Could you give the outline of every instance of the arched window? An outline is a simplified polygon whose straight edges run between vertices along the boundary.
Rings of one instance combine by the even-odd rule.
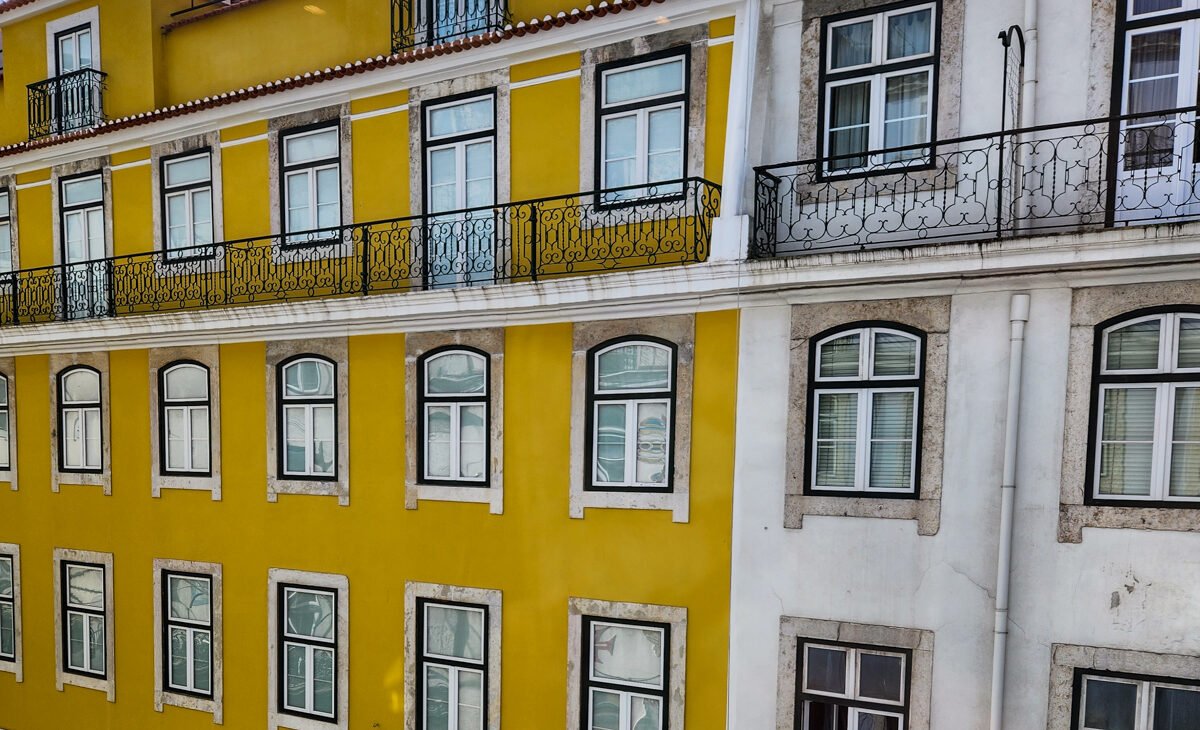
[[[889,324],[867,326],[853,325],[816,337],[811,353],[808,407],[808,491],[816,493],[862,492],[883,495],[910,495],[916,493],[924,335]]]
[[[279,428],[281,471],[285,476],[331,479],[336,477],[337,430],[336,365],[322,356],[302,355],[280,363],[278,377],[280,412]]]
[[[60,471],[71,472],[101,472],[103,468],[103,442],[101,410],[101,377],[98,371],[86,366],[76,366],[63,371],[59,374],[59,447]]]
[[[605,342],[589,353],[588,416],[589,420],[588,475],[585,486],[590,489],[628,489],[640,491],[669,491],[671,487],[675,396],[675,346],[668,342],[639,338]]]
[[[9,381],[6,376],[0,375],[0,470],[7,470],[11,468],[10,433]]]
[[[1092,441],[1090,492],[1092,499],[1119,502],[1175,502],[1200,500],[1200,312],[1160,312],[1130,316],[1099,325],[1093,407],[1095,429]]]
[[[420,452],[422,481],[433,483],[460,483],[473,486],[486,486],[488,482],[489,396],[488,356],[482,352],[460,348],[435,350],[420,359]]]
[[[210,470],[210,411],[209,373],[207,368],[195,362],[178,362],[160,369],[160,460],[164,474],[208,474]]]

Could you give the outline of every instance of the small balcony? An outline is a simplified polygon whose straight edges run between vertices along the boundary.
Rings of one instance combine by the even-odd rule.
[[[359,296],[438,289],[455,289],[513,282],[539,282],[567,277],[700,262],[707,259],[713,220],[719,209],[720,187],[703,179],[691,178],[637,188],[638,197],[615,206],[594,193],[573,194],[439,213],[352,224],[343,227],[215,243],[192,248],[151,252],[0,274],[0,326],[225,307],[320,298]]]
[[[750,251],[751,259],[824,252],[909,247],[928,243],[978,241],[1200,219],[1200,149],[1197,145],[1197,107],[1135,115],[1117,116],[942,140],[935,143],[755,167],[755,212]]]
[[[95,69],[85,68],[28,85],[28,104],[29,136],[31,140],[93,127],[105,120],[103,102],[106,74]]]
[[[507,0],[391,0],[391,19],[392,53],[400,53],[417,48],[436,45],[501,29],[510,22],[510,18]]]

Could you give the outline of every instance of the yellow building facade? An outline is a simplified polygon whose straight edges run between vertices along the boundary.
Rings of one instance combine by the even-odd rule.
[[[0,274],[0,461],[0,600],[0,728],[443,728],[556,727],[637,730],[725,726],[738,313],[734,305],[657,305],[630,276],[678,291],[691,287],[684,264],[705,260],[720,194],[734,27],[731,6],[718,2],[625,2],[580,10],[548,0],[414,5],[384,0],[15,1],[0,5],[4,68],[0,106],[0,220],[10,257]]]

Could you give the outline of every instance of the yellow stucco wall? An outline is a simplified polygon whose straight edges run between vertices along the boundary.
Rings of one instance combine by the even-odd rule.
[[[21,544],[25,681],[18,685],[10,674],[0,673],[0,725],[10,730],[209,728],[210,715],[169,707],[161,715],[153,710],[152,560],[162,558],[220,562],[224,573],[225,727],[264,727],[267,695],[267,570],[275,567],[346,574],[350,582],[350,728],[403,727],[403,598],[406,579],[503,590],[502,707],[505,727],[562,728],[566,709],[567,599],[571,596],[683,606],[688,608],[686,722],[694,730],[724,728],[728,620],[734,401],[737,329],[736,311],[697,314],[690,523],[674,524],[668,511],[589,510],[582,521],[568,518],[572,328],[569,323],[508,328],[505,345],[505,514],[489,515],[486,505],[422,502],[418,511],[404,510],[403,334],[350,337],[351,505],[341,508],[331,497],[281,496],[276,504],[265,501],[264,343],[220,346],[224,499],[214,503],[206,493],[171,491],[158,500],[150,496],[148,356],[144,349],[111,352],[113,496],[105,497],[97,487],[68,486],[57,495],[48,488],[51,459],[48,357],[27,355],[17,359],[20,491],[0,490],[0,541]],[[55,691],[52,556],[54,546],[114,553],[117,701],[110,705],[101,692],[73,687]]]

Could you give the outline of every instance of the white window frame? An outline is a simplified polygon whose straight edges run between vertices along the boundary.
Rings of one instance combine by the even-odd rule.
[[[59,373],[58,393],[59,403],[59,452],[61,461],[58,471],[70,473],[99,473],[106,471],[104,435],[103,390],[103,374],[88,366],[74,366]],[[65,387],[67,378],[78,372],[85,372],[95,377],[99,398],[94,401],[67,401]],[[67,418],[69,414],[76,414],[82,435],[81,440],[82,464],[72,464],[68,463],[68,451],[66,447]],[[87,443],[91,436],[87,427],[87,415],[91,412],[95,412],[97,416],[96,420],[100,433],[96,435],[99,445],[100,463],[94,465],[88,462],[87,453]]]
[[[223,662],[222,565],[213,563],[155,559],[153,567],[154,598],[155,664],[155,708],[159,713],[168,705],[212,713],[215,724],[223,724]],[[193,624],[187,620],[171,618],[167,582],[168,576],[180,576],[190,578],[207,578],[209,582],[210,620],[206,626],[210,634],[210,692],[204,693],[188,688],[181,688],[170,684],[170,657],[169,629],[174,625],[185,627]],[[193,664],[189,662],[189,676],[193,670]],[[193,644],[189,641],[189,654]]]
[[[660,671],[664,681],[661,687],[646,683],[630,682],[597,678],[594,673],[594,660],[586,666],[588,687],[587,706],[588,727],[594,727],[595,693],[603,693],[618,696],[620,705],[618,721],[620,730],[634,730],[630,718],[633,699],[650,699],[656,701],[660,709],[657,730],[663,730],[663,713],[670,719],[667,694],[669,690],[670,662],[667,650],[670,645],[668,640],[669,628],[659,624],[606,621],[602,618],[589,616],[584,618],[586,656],[592,658],[595,651],[594,629],[597,625],[657,631],[661,638],[661,644],[664,648]],[[597,682],[604,684],[596,687]]]
[[[54,548],[54,580],[56,667],[56,688],[62,692],[66,684],[104,691],[109,702],[115,702],[115,625],[113,603],[114,599],[113,558],[111,553],[106,553]],[[69,644],[67,634],[68,611],[76,611],[69,608],[67,601],[66,566],[77,564],[103,568],[104,606],[102,613],[91,609],[84,615],[101,615],[104,621],[105,665],[103,674],[68,668]],[[89,622],[85,621],[85,634],[90,631]],[[90,652],[86,655],[90,663]]]
[[[1134,0],[1129,0],[1127,7],[1127,17],[1131,20],[1135,19],[1139,20],[1156,17],[1171,15],[1200,8],[1200,0],[1181,0],[1181,6],[1177,8],[1173,8],[1157,11],[1140,13],[1136,13],[1134,7]]]
[[[653,340],[623,339],[598,349],[591,354],[592,380],[588,385],[591,398],[591,460],[587,484],[594,490],[644,490],[669,491],[672,487],[674,423],[675,419],[675,399],[673,395],[676,384],[677,353],[675,349]],[[603,391],[600,386],[599,359],[608,352],[630,346],[648,347],[665,352],[668,356],[667,386],[663,388],[635,389],[624,389],[617,391]],[[667,414],[664,441],[666,463],[664,469],[665,480],[661,483],[637,481],[637,413],[641,405],[666,405]],[[625,455],[623,479],[619,482],[599,482],[599,414],[601,405],[622,405],[625,410]],[[609,398],[601,396],[616,394],[630,396],[623,398]]]
[[[0,208],[3,213],[0,217],[0,262],[0,274],[12,273],[15,269],[14,265],[16,258],[16,243],[13,238],[12,211],[13,196],[9,188],[4,187],[0,189],[0,198],[3,202]],[[10,297],[12,294],[11,283],[5,287]],[[3,244],[4,239],[7,239],[7,245]],[[0,67],[0,73],[2,73],[2,67]]]
[[[12,381],[7,375],[0,373],[0,383],[3,387],[0,393],[0,415],[2,419],[3,426],[0,430],[4,437],[5,448],[0,449],[0,473],[11,471],[13,458],[11,440],[13,428],[12,410],[10,404],[10,396],[12,385]]]
[[[849,646],[802,640],[798,650],[804,654],[798,658],[803,667],[801,674],[800,694],[853,702],[867,703],[876,707],[860,707],[852,705],[840,705],[848,708],[847,730],[858,727],[860,714],[891,717],[898,719],[899,730],[907,728],[906,715],[910,693],[909,681],[909,657],[902,652],[885,647],[873,647]],[[859,688],[861,673],[861,657],[865,654],[900,658],[901,699],[897,701],[883,699],[862,695]],[[844,684],[846,691],[842,694],[808,688],[808,670],[807,651],[811,648],[840,652],[846,655]],[[800,713],[807,728],[808,714],[805,706],[810,700],[799,696],[796,701],[801,704]]]
[[[1078,730],[1101,730],[1086,725],[1086,714],[1087,688],[1089,679],[1115,684],[1133,685],[1137,688],[1135,730],[1153,730],[1154,708],[1156,690],[1161,688],[1187,691],[1200,695],[1200,685],[1180,683],[1158,678],[1133,678],[1125,676],[1114,676],[1086,671],[1081,673],[1079,705],[1079,719]]]
[[[212,467],[212,443],[211,392],[210,373],[206,366],[193,362],[178,362],[166,367],[162,372],[160,396],[162,400],[162,455],[163,471],[168,474],[210,474]],[[204,375],[205,385],[205,396],[202,404],[195,400],[168,398],[167,382],[172,374],[183,369],[193,369],[201,371]],[[170,442],[168,434],[171,412],[183,413],[185,450],[186,466],[173,466],[170,462]],[[208,435],[202,440],[209,455],[209,465],[204,468],[198,468],[194,465],[192,446],[196,439],[192,431],[192,413],[203,413],[204,419],[208,424]]]
[[[336,640],[336,626],[338,619],[338,596],[336,590],[328,590],[317,587],[294,585],[283,585],[282,590],[282,610],[284,618],[284,626],[281,633],[281,654],[285,663],[289,649],[300,648],[305,651],[305,698],[303,707],[289,706],[286,701],[286,691],[284,704],[281,710],[335,719],[339,693],[336,678],[336,669],[338,658],[338,648]],[[334,608],[334,624],[331,628],[334,637],[328,640],[308,635],[290,633],[287,628],[288,602],[289,594],[300,594],[323,595],[329,597]],[[333,655],[334,677],[332,692],[333,711],[327,714],[315,708],[315,690],[314,657],[317,651],[328,652]]]
[[[208,234],[209,243],[215,242],[215,201],[212,180],[213,157],[211,151],[206,150],[193,154],[187,154],[163,159],[161,180],[162,188],[163,250],[170,252],[186,251],[203,244],[195,241],[195,198],[197,194],[208,192],[209,197]],[[201,182],[184,183],[173,185],[169,184],[168,169],[173,165],[202,158],[208,162],[208,172],[207,183]],[[184,201],[184,222],[173,225],[170,201],[181,196]],[[171,230],[182,226],[186,231],[186,243],[182,246],[171,247]]]
[[[280,212],[280,225],[285,244],[326,243],[331,239],[340,238],[340,233],[329,228],[321,228],[319,224],[319,210],[321,204],[318,197],[317,178],[319,171],[336,170],[338,184],[332,204],[336,206],[337,229],[342,227],[342,186],[340,122],[335,121],[315,128],[281,132],[279,144],[282,208]],[[303,162],[290,162],[288,156],[288,141],[328,133],[332,133],[337,143],[337,151],[331,156]],[[312,226],[306,229],[293,231],[290,227],[290,210],[299,210],[306,206],[311,212]],[[305,176],[307,191],[303,206],[296,206],[292,200],[289,179],[301,175]]]
[[[21,566],[20,545],[8,543],[0,543],[0,559],[10,561],[11,565],[12,586],[11,595],[6,597],[0,597],[0,604],[6,604],[12,607],[13,654],[7,657],[0,656],[0,672],[8,672],[15,675],[15,681],[19,683],[23,681],[22,612],[21,581]]]
[[[287,478],[312,478],[326,480],[336,480],[340,466],[338,455],[340,416],[338,412],[338,364],[323,357],[313,356],[300,356],[279,366],[279,392],[280,404],[279,413],[281,421],[279,425],[280,443],[280,466],[282,475]],[[330,396],[288,396],[286,390],[286,374],[289,369],[307,362],[316,362],[331,369],[333,373],[330,385],[333,391]],[[333,470],[329,472],[315,471],[314,462],[316,447],[316,437],[314,426],[316,409],[330,409],[333,419],[332,447],[334,456]],[[298,471],[288,470],[287,462],[288,428],[288,414],[290,410],[298,410],[303,414],[305,434],[305,468]]]
[[[852,174],[875,168],[901,167],[928,164],[929,156],[912,149],[900,154],[913,156],[889,161],[885,153],[864,154],[884,149],[885,121],[902,121],[920,117],[909,117],[893,120],[885,120],[886,83],[889,78],[916,74],[923,71],[927,74],[928,97],[926,143],[932,142],[935,117],[937,50],[938,29],[940,21],[937,2],[906,6],[882,12],[866,13],[827,24],[825,34],[825,57],[821,61],[825,74],[835,74],[840,78],[823,81],[824,116],[821,122],[821,142],[825,157],[832,155],[830,140],[835,129],[831,125],[833,88],[865,82],[870,82],[870,104],[867,144],[863,156],[867,164],[853,167],[835,167],[833,160],[824,160],[824,172],[837,175]],[[931,15],[929,52],[892,59],[886,57],[887,28],[890,17],[909,14],[929,9]],[[872,22],[872,57],[869,63],[833,69],[833,36],[836,28],[868,22]],[[887,68],[895,64],[907,64],[928,57],[929,65],[868,72],[872,69]]]
[[[918,478],[916,467],[921,444],[921,386],[842,388],[821,388],[820,383],[833,383],[910,381],[923,379],[923,365],[924,347],[921,338],[909,332],[882,326],[873,326],[853,329],[842,330],[826,336],[817,342],[813,366],[815,371],[810,396],[812,400],[812,419],[810,439],[811,457],[809,485],[812,490],[868,494],[910,494],[915,492]],[[874,396],[880,393],[912,393],[913,405],[909,486],[901,488],[869,487],[872,444],[879,439],[871,439],[872,415]],[[821,485],[817,480],[817,454],[822,441],[844,441],[844,439],[820,439],[818,422],[821,397],[827,395],[856,393],[855,482],[853,486],[845,487]],[[887,334],[907,338],[915,344],[913,375],[873,375],[876,334]],[[820,371],[822,350],[826,343],[847,337],[857,333],[860,338],[859,371],[856,376],[823,376]]]
[[[608,122],[617,119],[632,117],[636,120],[635,158],[633,179],[614,192],[604,193],[602,202],[614,203],[630,198],[679,193],[678,184],[665,186],[661,184],[687,178],[687,137],[689,98],[690,94],[688,77],[690,61],[687,50],[643,62],[606,68],[599,73],[597,93],[599,101],[598,127],[599,139],[597,164],[599,187],[600,191],[608,191],[612,187],[607,179],[608,145]],[[649,182],[649,118],[652,113],[670,109],[678,109],[680,117],[679,144],[680,176],[663,181]],[[669,64],[678,64],[680,72],[679,91],[642,97],[611,103],[606,100],[609,75]],[[657,99],[670,100],[660,104],[651,104]],[[663,191],[654,190],[655,185],[664,187]]]
[[[490,451],[491,423],[489,381],[490,377],[490,357],[470,349],[454,348],[441,350],[423,359],[421,371],[423,437],[421,447],[423,451],[422,481],[430,483],[467,483],[486,487],[491,471],[486,463],[482,474],[478,477],[461,476],[461,412],[464,408],[481,407],[484,413],[484,427],[483,444],[485,456]],[[454,355],[466,356],[481,362],[484,375],[484,389],[477,393],[429,393],[429,365],[440,358]],[[433,408],[448,408],[450,413],[450,476],[437,476],[429,473],[429,452],[431,443],[429,423],[430,413]]]

